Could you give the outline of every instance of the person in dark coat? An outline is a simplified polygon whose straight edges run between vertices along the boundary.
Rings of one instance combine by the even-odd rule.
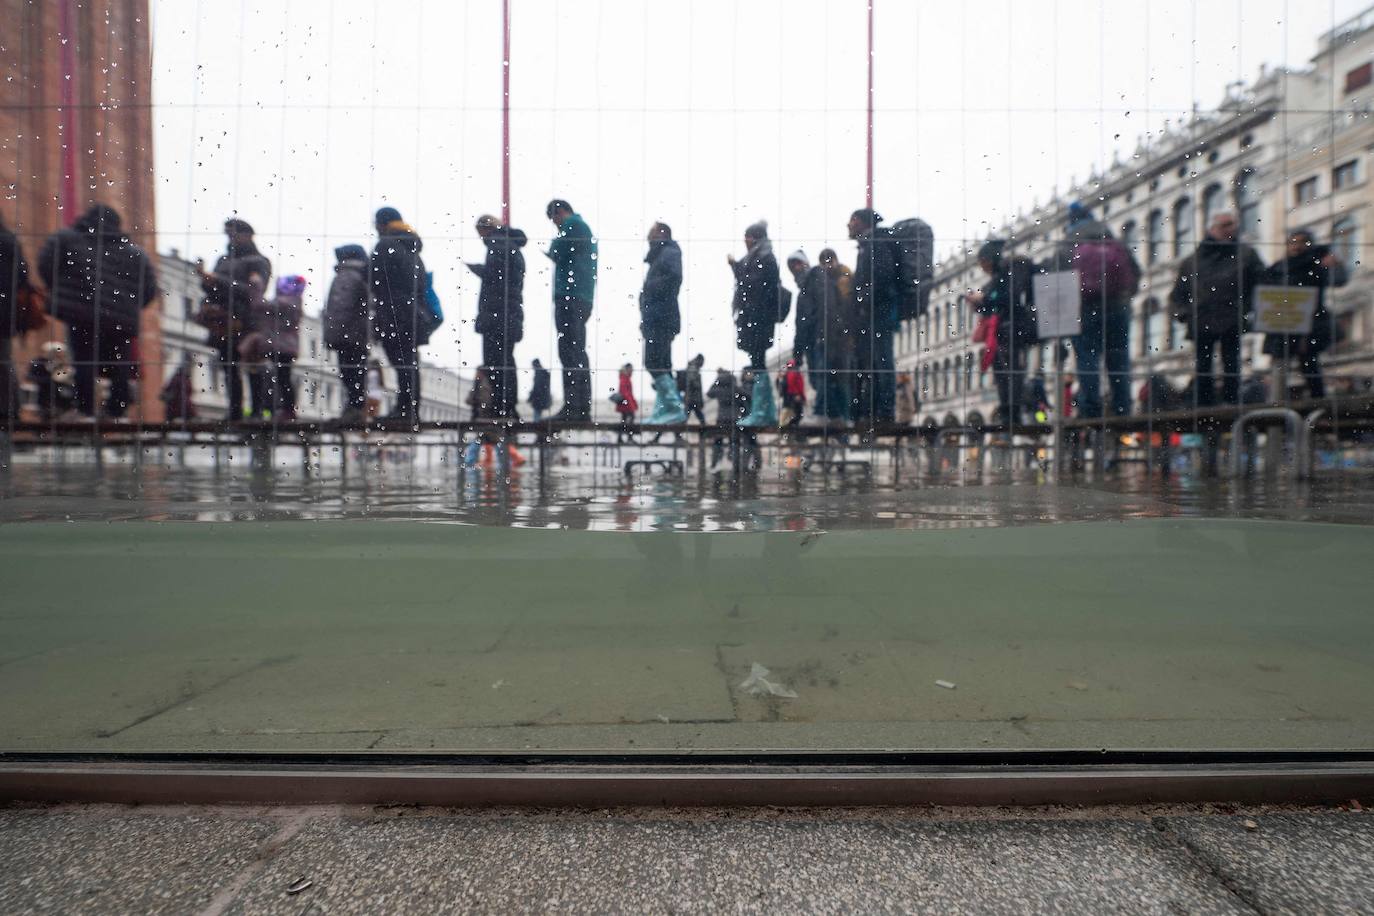
[[[521,249],[528,243],[524,231],[507,226],[494,216],[484,215],[478,219],[476,229],[486,248],[486,256],[483,264],[469,263],[468,268],[481,279],[475,328],[483,341],[483,364],[487,367],[493,390],[493,400],[490,416],[497,418],[517,417],[516,406],[518,402],[514,347],[523,337],[523,289],[526,265]]]
[[[1028,353],[1038,339],[1031,287],[1034,267],[1026,258],[1005,256],[1005,242],[994,239],[983,243],[978,252],[979,265],[989,279],[982,289],[970,294],[968,301],[978,312],[991,332],[984,337],[984,346],[993,351],[991,366],[998,395],[998,422],[1009,425],[1024,422],[1023,411],[1028,406],[1023,393]]]
[[[186,353],[183,357],[182,363],[164,385],[159,397],[164,405],[164,414],[167,421],[177,420],[186,421],[194,419],[197,414],[194,398],[193,366],[190,355]]]
[[[220,256],[210,274],[202,274],[203,300],[195,320],[207,328],[209,344],[219,358],[226,380],[229,420],[240,420],[243,416],[243,377],[238,349],[247,331],[253,307],[265,296],[272,273],[272,264],[255,246],[253,226],[236,217],[225,221],[224,228],[227,238],[226,252]]]
[[[842,263],[833,249],[825,248],[819,254],[820,267],[825,271],[824,294],[818,306],[819,314],[811,350],[814,366],[824,375],[824,387],[817,389],[816,410],[832,424],[847,425],[854,417],[854,347],[857,336],[853,289],[853,272]]]
[[[360,424],[366,422],[366,377],[369,354],[369,314],[368,253],[362,245],[350,244],[335,248],[336,261],[334,278],[330,285],[322,315],[324,345],[336,353],[347,402],[340,419],[344,424]]]
[[[1266,269],[1255,249],[1239,241],[1239,223],[1234,213],[1224,212],[1214,216],[1207,236],[1192,254],[1183,259],[1170,299],[1174,319],[1184,323],[1194,344],[1196,374],[1195,395],[1198,406],[1212,406],[1217,403],[1213,373],[1214,348],[1220,348],[1223,374],[1222,403],[1239,404],[1241,340],[1246,317],[1253,309],[1253,290],[1265,277]]]
[[[19,388],[12,361],[12,338],[21,336],[24,330],[20,325],[19,297],[33,295],[27,264],[18,239],[10,229],[0,221],[0,421],[17,417]]]
[[[781,286],[779,267],[767,234],[767,222],[762,220],[747,227],[744,234],[746,255],[737,261],[733,255],[727,257],[735,278],[732,306],[737,334],[737,346],[749,356],[749,368],[757,370],[754,376],[750,412],[740,420],[740,425],[748,427],[764,427],[776,425],[777,419],[776,408],[766,369],[766,352],[773,345],[776,326],[784,318],[791,294]]]
[[[795,330],[792,351],[794,361],[807,367],[812,389],[819,392],[824,379],[817,371],[812,352],[817,335],[816,330],[824,300],[824,271],[819,266],[813,267],[803,250],[799,249],[787,256],[786,265],[797,287],[795,298]]]
[[[857,335],[854,343],[856,419],[866,422],[893,422],[895,415],[895,368],[894,341],[902,296],[899,270],[900,252],[899,243],[880,226],[883,217],[870,208],[853,211],[848,224],[849,237],[858,243],[854,279],[854,304]]]
[[[715,468],[723,455],[726,442],[735,425],[749,410],[748,392],[742,392],[731,372],[725,368],[718,368],[717,375],[706,395],[717,403],[716,424],[718,432],[713,441],[711,468]]]
[[[703,354],[697,354],[680,373],[678,388],[684,403],[684,409],[687,414],[696,416],[700,425],[705,425],[703,384],[701,376],[701,370],[704,364],[705,358]]]
[[[1325,245],[1316,245],[1311,230],[1301,229],[1290,234],[1287,242],[1286,257],[1270,266],[1264,282],[1276,286],[1316,287],[1317,301],[1309,334],[1304,335],[1266,334],[1262,350],[1278,362],[1297,358],[1310,396],[1317,400],[1326,396],[1319,355],[1331,346],[1334,336],[1333,320],[1325,305],[1326,287],[1344,285],[1346,281],[1345,267]]]
[[[135,368],[134,345],[139,334],[141,310],[158,296],[156,273],[149,257],[123,233],[119,214],[107,205],[93,205],[71,228],[60,230],[48,239],[40,256],[39,269],[50,291],[51,315],[67,324],[69,351],[75,368],[77,409],[86,416],[96,416],[97,376],[104,374],[110,381],[110,393],[103,415],[113,418],[123,417],[131,401],[131,381]]]
[[[551,385],[551,372],[543,366],[541,361],[537,358],[532,361],[533,375],[532,386],[527,400],[530,406],[535,421],[541,421],[552,405]]]
[[[546,206],[546,215],[558,228],[558,233],[546,254],[554,263],[554,272],[552,288],[559,357],[562,365],[563,405],[555,419],[567,422],[585,422],[591,419],[591,376],[587,351],[586,326],[592,313],[597,274],[597,243],[588,225],[566,200],[554,199]]]
[[[737,347],[748,355],[750,368],[766,369],[765,356],[774,341],[775,327],[779,320],[780,274],[767,232],[767,221],[759,221],[745,229],[744,240],[747,249],[744,257],[738,260],[732,255],[726,256],[735,278],[732,307],[737,333]]]
[[[374,311],[373,330],[396,374],[397,392],[395,407],[385,419],[413,424],[418,422],[421,396],[418,350],[418,328],[426,290],[426,269],[421,256],[422,240],[393,207],[382,207],[374,214],[378,240],[371,254],[369,281]]]
[[[686,422],[686,414],[672,372],[672,343],[680,331],[679,293],[683,278],[682,254],[678,243],[672,239],[671,227],[662,222],[657,222],[649,229],[648,238],[649,249],[644,260],[648,265],[639,299],[644,366],[649,371],[655,396],[653,413],[644,421],[648,425],[680,424]]]
[[[848,274],[831,248],[821,252],[821,263],[813,267],[800,249],[789,256],[787,265],[797,285],[796,328],[793,350],[795,358],[806,365],[814,394],[813,407],[816,416],[843,423],[850,419],[849,359],[852,330],[847,296],[842,295],[842,280],[847,287]]]

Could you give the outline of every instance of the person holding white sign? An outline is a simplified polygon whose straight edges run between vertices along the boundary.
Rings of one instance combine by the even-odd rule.
[[[1265,283],[1277,287],[1300,287],[1315,288],[1315,301],[1309,331],[1297,334],[1266,333],[1262,350],[1277,361],[1297,358],[1310,395],[1314,399],[1323,398],[1325,393],[1319,355],[1331,345],[1334,335],[1333,320],[1325,306],[1325,287],[1342,286],[1346,281],[1345,267],[1326,246],[1315,244],[1313,233],[1306,229],[1298,229],[1288,236],[1286,258],[1271,265]]]
[[[1213,372],[1213,350],[1219,346],[1223,371],[1222,402],[1226,404],[1240,403],[1241,341],[1245,316],[1251,312],[1254,287],[1266,276],[1266,269],[1255,249],[1239,240],[1239,222],[1234,213],[1222,212],[1213,218],[1206,237],[1194,252],[1183,259],[1170,298],[1173,317],[1186,326],[1188,337],[1194,342],[1196,374],[1195,394],[1197,406],[1213,406],[1217,404]]]
[[[978,263],[990,279],[983,288],[970,294],[967,301],[980,313],[980,329],[976,335],[992,353],[991,359],[983,361],[993,369],[998,395],[997,423],[1009,425],[1025,422],[1024,413],[1027,407],[1023,391],[1028,352],[1038,338],[1032,289],[1033,263],[1024,257],[1006,257],[1004,241],[994,239],[984,243],[978,253]]]

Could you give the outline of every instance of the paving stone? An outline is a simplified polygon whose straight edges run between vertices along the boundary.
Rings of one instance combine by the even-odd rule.
[[[282,826],[276,819],[223,813],[181,813],[174,815],[129,813],[127,809],[80,808],[72,812],[0,810],[0,913],[181,914],[200,911],[258,857],[260,848]]]
[[[1332,813],[1326,814],[1241,814],[1231,817],[1168,817],[1163,823],[1256,909],[1266,912],[1374,913],[1374,817],[1367,813]],[[1246,828],[1246,819],[1258,825],[1255,829]]]
[[[644,816],[609,813],[415,816],[317,821],[307,826],[245,889],[229,912],[300,914],[311,900],[322,913],[433,912],[890,912],[1023,913],[1029,912],[1236,913],[1248,911],[1222,884],[1144,820],[1091,821],[982,820],[959,823],[887,816],[863,818],[801,814],[770,817],[741,812],[716,811]],[[302,877],[312,882],[307,891],[289,896],[285,890]]]

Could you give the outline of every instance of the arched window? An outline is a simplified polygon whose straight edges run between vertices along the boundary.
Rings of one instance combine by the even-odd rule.
[[[947,358],[943,363],[942,374],[942,383],[944,394],[947,396],[952,393],[951,384],[951,366],[950,362]]]
[[[1128,249],[1135,253],[1138,245],[1138,224],[1133,220],[1125,222],[1121,227],[1121,241]]]
[[[937,305],[934,311],[934,336],[933,340],[937,342],[941,339],[942,319],[942,307]]]
[[[1360,226],[1356,217],[1350,216],[1342,219],[1335,223],[1332,230],[1332,251],[1348,271],[1353,271],[1360,263],[1362,259]]]
[[[966,352],[964,359],[964,387],[966,391],[973,391],[973,372],[974,362],[972,352]]]
[[[1212,184],[1207,187],[1203,193],[1202,200],[1202,224],[1205,231],[1210,225],[1213,218],[1226,209],[1224,190],[1220,184]]]
[[[1147,225],[1147,259],[1152,264],[1158,261],[1162,253],[1164,216],[1161,210],[1154,210],[1149,215]]]
[[[922,364],[920,372],[920,389],[922,397],[925,398],[930,396],[929,384],[930,380],[929,364]]]
[[[1173,241],[1172,250],[1174,258],[1181,256],[1190,250],[1193,244],[1195,212],[1191,199],[1185,197],[1176,202],[1173,209]]]
[[[1253,238],[1257,235],[1261,218],[1260,199],[1256,186],[1255,173],[1253,169],[1246,168],[1240,172],[1235,181],[1234,194],[1242,237]]]

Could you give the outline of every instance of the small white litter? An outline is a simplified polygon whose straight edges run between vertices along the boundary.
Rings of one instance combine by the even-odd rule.
[[[935,685],[942,688],[952,690],[956,689],[956,683],[947,680],[939,679],[935,681]]]
[[[769,670],[757,662],[753,662],[749,676],[738,687],[754,695],[770,695],[783,698],[797,698],[797,693],[780,684],[768,680]]]
[[[506,685],[506,681],[503,679],[499,679],[490,686],[494,690],[499,689]]]

